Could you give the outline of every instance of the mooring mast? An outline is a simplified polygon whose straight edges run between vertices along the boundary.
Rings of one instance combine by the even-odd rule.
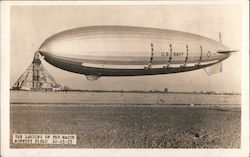
[[[22,74],[13,86],[12,89],[15,90],[46,90],[44,91],[51,90],[62,89],[60,85],[56,83],[55,79],[50,75],[44,67],[41,62],[40,57],[38,52],[37,51],[34,55],[33,61],[26,71]]]

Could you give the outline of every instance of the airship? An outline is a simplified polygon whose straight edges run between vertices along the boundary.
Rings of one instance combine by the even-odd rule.
[[[152,75],[167,74],[185,72],[204,68],[209,72],[208,68],[221,70],[222,61],[228,58],[234,51],[217,41],[198,35],[186,32],[165,29],[129,26],[87,26],[63,31],[51,36],[44,41],[38,50],[38,53],[50,64],[61,69],[72,72],[86,75],[88,80],[95,80],[102,76],[129,76]],[[215,72],[219,70],[211,70]]]

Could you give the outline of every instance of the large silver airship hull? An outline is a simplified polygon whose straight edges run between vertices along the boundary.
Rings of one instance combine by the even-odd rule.
[[[99,77],[100,76],[131,76],[146,75],[165,74],[182,72],[194,70],[207,67],[216,64],[229,57],[231,51],[225,46],[211,39],[197,35],[189,33],[170,30],[151,28],[124,26],[91,26],[89,27],[83,27],[69,30],[58,33],[48,38],[41,46],[38,51],[44,58],[47,62],[59,68],[72,72]]]

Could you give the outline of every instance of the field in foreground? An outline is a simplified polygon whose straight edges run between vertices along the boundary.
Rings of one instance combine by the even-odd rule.
[[[35,105],[11,104],[10,127],[10,143],[11,148],[91,148],[240,148],[240,135],[241,129],[240,120],[241,115],[240,108],[212,107],[197,106],[155,105],[66,105]],[[77,134],[77,145],[44,145],[12,144],[12,133],[19,134]]]

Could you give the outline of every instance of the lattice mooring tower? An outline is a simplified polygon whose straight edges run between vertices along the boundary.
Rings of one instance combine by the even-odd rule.
[[[48,90],[52,90],[61,89],[61,87],[47,71],[43,66],[40,59],[39,54],[37,51],[34,56],[34,58],[31,64],[28,68],[19,78],[13,86],[12,89],[15,90],[43,90],[47,91]]]

